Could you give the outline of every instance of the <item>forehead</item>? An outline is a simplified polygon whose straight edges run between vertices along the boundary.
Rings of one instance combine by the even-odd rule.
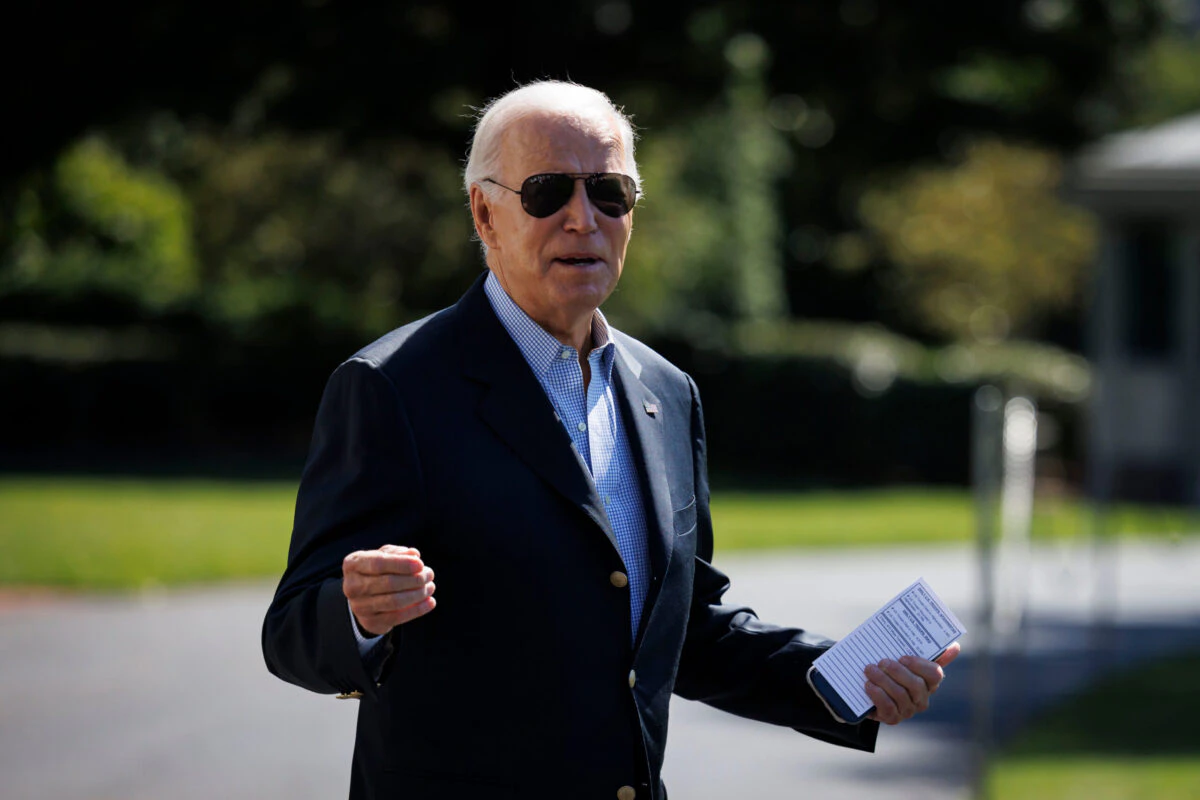
[[[542,172],[586,172],[625,171],[625,161],[619,128],[611,115],[594,112],[570,112],[537,111],[517,119],[508,125],[501,139],[501,166],[506,175],[520,179]]]

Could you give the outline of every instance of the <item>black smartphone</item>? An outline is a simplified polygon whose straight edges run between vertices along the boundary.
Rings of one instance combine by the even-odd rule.
[[[856,715],[842,699],[835,689],[825,676],[821,674],[817,667],[813,664],[807,672],[807,681],[822,700],[832,715],[840,722],[848,724],[856,724],[862,721],[874,710],[873,706],[861,715]]]

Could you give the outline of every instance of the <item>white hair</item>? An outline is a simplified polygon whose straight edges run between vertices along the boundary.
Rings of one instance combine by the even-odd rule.
[[[512,122],[543,110],[579,116],[593,110],[611,116],[617,125],[627,165],[626,169],[641,193],[640,178],[634,156],[635,133],[631,120],[603,92],[572,82],[544,80],[531,83],[517,88],[489,102],[479,111],[464,172],[464,188],[469,197],[471,186],[478,183],[484,191],[493,197],[497,187],[482,181],[497,174],[502,154],[500,144],[504,132]]]

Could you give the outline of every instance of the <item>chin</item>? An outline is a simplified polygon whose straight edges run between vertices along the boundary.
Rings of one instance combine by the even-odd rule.
[[[579,307],[587,306],[593,309],[598,307],[609,297],[616,285],[615,281],[605,281],[603,282],[592,282],[582,285],[560,287],[559,297],[564,304]]]

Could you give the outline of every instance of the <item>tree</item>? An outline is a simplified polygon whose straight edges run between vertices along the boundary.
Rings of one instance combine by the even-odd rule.
[[[995,341],[1014,335],[1034,339],[1042,314],[1077,301],[1084,269],[1091,263],[1095,240],[1094,223],[1086,212],[1064,202],[1055,195],[1061,170],[1059,157],[1047,150],[987,140],[970,145],[956,165],[914,168],[892,184],[868,191],[861,200],[860,215],[895,267],[894,285],[899,303],[929,332],[957,339]]]
[[[51,169],[28,180],[19,192],[19,200],[8,233],[10,248],[0,260],[0,296],[32,291],[68,299],[78,294],[98,291],[120,296],[150,308],[160,308],[191,298],[200,288],[200,273],[194,245],[192,207],[180,188],[159,172],[134,167],[102,137],[87,137],[66,150]]]

